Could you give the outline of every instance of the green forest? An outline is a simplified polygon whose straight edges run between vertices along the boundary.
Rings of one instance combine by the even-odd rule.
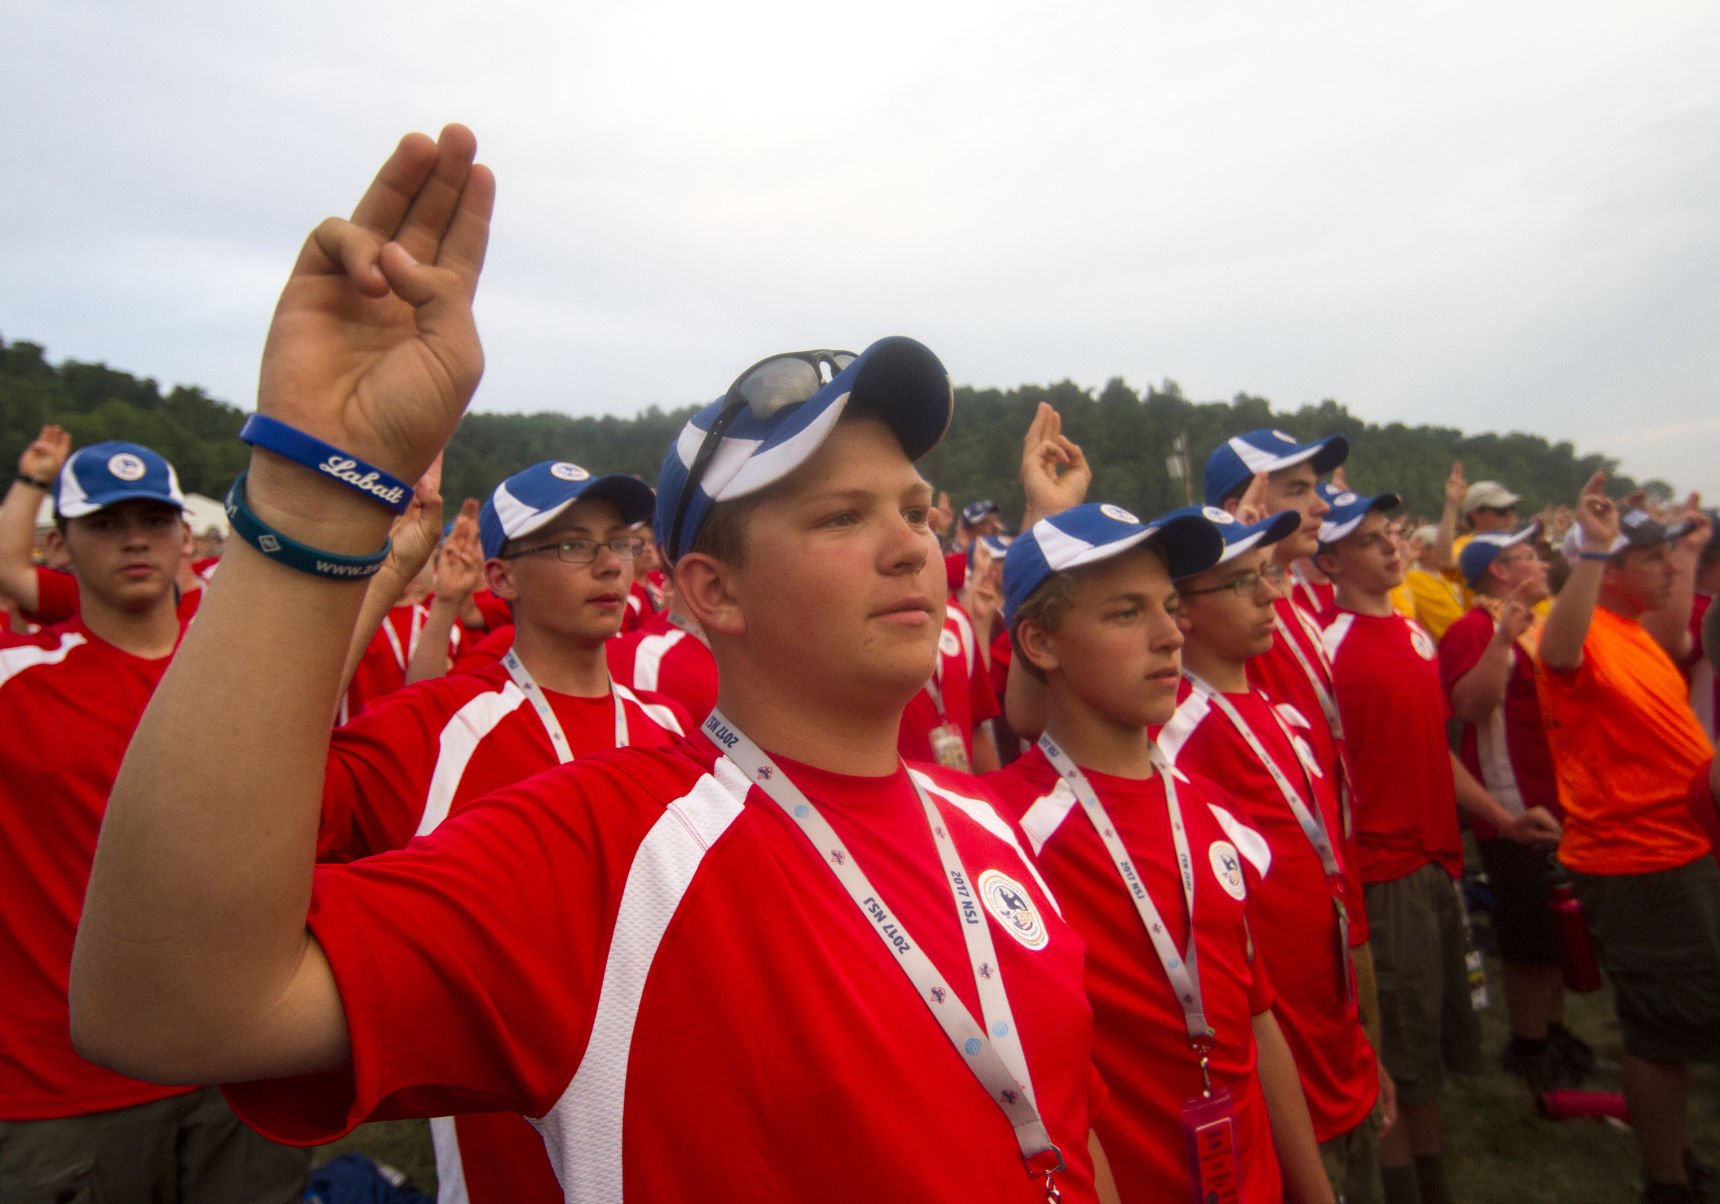
[[[1096,471],[1092,496],[1150,515],[1185,503],[1185,483],[1172,471],[1179,439],[1184,440],[1196,501],[1205,457],[1223,440],[1246,430],[1273,426],[1304,440],[1341,432],[1350,441],[1349,484],[1363,491],[1393,489],[1404,494],[1410,512],[1437,516],[1450,464],[1462,460],[1468,480],[1497,479],[1523,495],[1526,515],[1551,502],[1570,502],[1592,471],[1616,469],[1616,462],[1601,455],[1578,456],[1572,444],[1529,434],[1467,433],[1448,427],[1369,424],[1332,399],[1293,410],[1275,409],[1267,399],[1243,394],[1228,401],[1191,401],[1172,380],[1138,391],[1117,377],[1096,392],[1068,381],[1048,386],[1024,385],[1008,392],[960,387],[950,436],[921,466],[928,479],[960,505],[979,498],[994,498],[1011,517],[1020,514],[1021,492],[1015,477],[1022,436],[1038,400],[1050,400],[1063,415],[1065,433],[1082,447]],[[175,464],[185,489],[220,498],[250,453],[235,437],[247,412],[192,385],[162,386],[101,363],[51,362],[43,345],[0,338],[0,463],[10,466],[44,423],[57,422],[71,432],[76,445],[119,438],[151,446]],[[654,406],[633,417],[572,417],[561,414],[470,414],[460,424],[445,458],[445,497],[484,497],[502,478],[540,458],[570,459],[595,472],[627,471],[653,481],[668,443],[696,406],[666,411]],[[1670,496],[1669,485],[1616,477],[1615,494],[1641,485]]]

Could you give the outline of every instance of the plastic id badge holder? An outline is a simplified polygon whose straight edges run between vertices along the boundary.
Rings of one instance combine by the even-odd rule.
[[[1234,1107],[1229,1089],[1221,1088],[1207,1095],[1184,1101],[1181,1114],[1193,1204],[1235,1204],[1240,1198],[1240,1185],[1235,1145]]]
[[[965,742],[959,729],[953,724],[945,723],[931,729],[930,740],[935,763],[943,767],[966,773],[972,772]]]

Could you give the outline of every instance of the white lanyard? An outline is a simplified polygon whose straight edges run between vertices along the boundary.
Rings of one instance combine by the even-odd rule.
[[[1342,870],[1323,818],[1316,810],[1312,812],[1274,759],[1268,753],[1230,700],[1199,677],[1185,668],[1184,673],[1194,690],[1205,697],[1227,718],[1271,776],[1320,860],[1323,870],[1334,886],[1342,877]],[[1295,754],[1294,739],[1280,716],[1267,701],[1266,707]],[[1314,797],[1312,782],[1306,767],[1301,767],[1310,800]]]
[[[1194,910],[1194,875],[1173,774],[1155,747],[1152,753],[1153,766],[1163,784],[1167,809],[1188,918],[1187,951],[1179,954],[1162,921],[1162,917],[1106,811],[1083,771],[1047,734],[1042,734],[1037,745],[1075,794],[1104,843],[1131,897],[1183,1012],[1190,1045],[1200,1055],[1203,1078],[1207,1069],[1207,1056],[1213,1044],[1213,1031],[1204,1016],[1199,985]]]
[[[1274,607],[1273,618],[1275,627],[1309,680],[1330,729],[1336,739],[1343,740],[1343,733],[1340,716],[1332,694],[1324,685],[1317,671],[1307,658],[1300,645],[1288,630],[1280,612]],[[1298,610],[1295,616],[1299,624],[1303,623],[1303,617]]]
[[[560,763],[565,764],[575,759],[561,724],[540,687],[511,646],[502,660],[512,679],[531,703]],[[629,733],[624,704],[611,680],[610,691],[614,714],[614,747],[619,748],[627,746]]]
[[[939,813],[917,781],[913,783],[950,886],[981,1003],[984,1024],[977,1022],[928,955],[915,943],[900,917],[891,912],[838,835],[806,796],[757,745],[717,709],[703,723],[703,732],[795,823],[868,920],[980,1084],[1009,1120],[1029,1175],[1045,1175],[1048,1201],[1058,1198],[1053,1176],[1065,1167],[1060,1151],[1052,1142],[1037,1109],[1028,1069],[984,911]]]

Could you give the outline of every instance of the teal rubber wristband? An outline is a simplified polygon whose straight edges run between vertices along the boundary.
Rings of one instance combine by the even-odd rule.
[[[293,539],[269,526],[251,511],[245,500],[246,469],[234,480],[226,499],[226,512],[234,534],[276,563],[320,578],[348,581],[367,579],[379,571],[391,551],[391,540],[386,540],[379,552],[366,556],[350,556],[317,549]]]

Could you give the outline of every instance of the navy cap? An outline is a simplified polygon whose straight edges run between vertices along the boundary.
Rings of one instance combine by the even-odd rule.
[[[1515,533],[1492,532],[1475,535],[1466,543],[1458,558],[1459,568],[1465,580],[1472,589],[1484,578],[1488,568],[1504,549],[1534,538],[1540,533],[1540,522],[1532,522]]]
[[[1352,533],[1369,512],[1391,510],[1402,502],[1400,494],[1388,492],[1375,495],[1364,495],[1349,491],[1332,490],[1328,487],[1319,491],[1330,507],[1330,512],[1323,518],[1318,535],[1318,542],[1323,545],[1335,543]]]
[[[649,486],[634,477],[619,473],[596,478],[583,467],[563,461],[544,461],[511,476],[495,489],[479,512],[479,533],[485,559],[496,558],[506,542],[547,526],[577,500],[606,500],[615,503],[624,523],[634,524],[651,516],[655,498]]]
[[[998,513],[1000,508],[995,501],[987,499],[970,503],[961,510],[961,517],[963,522],[970,526],[976,525],[990,515]]]
[[[1316,475],[1323,475],[1344,463],[1348,453],[1347,438],[1335,434],[1304,445],[1285,432],[1263,428],[1231,438],[1214,450],[1206,462],[1203,487],[1206,503],[1220,507],[1227,498],[1245,488],[1256,473],[1280,470],[1310,460]]]
[[[753,495],[786,477],[818,451],[848,407],[878,417],[892,429],[910,460],[917,460],[942,441],[953,414],[954,397],[948,373],[935,354],[914,339],[898,336],[880,339],[851,360],[805,400],[780,402],[767,414],[754,405],[744,406],[718,436],[719,442],[698,482],[689,482],[690,471],[712,427],[731,405],[731,397],[775,363],[846,358],[842,353],[795,353],[760,362],[726,393],[690,418],[665,458],[659,475],[654,531],[663,553],[671,563],[689,551],[715,503]],[[678,540],[673,529],[684,504]]]
[[[1223,564],[1252,549],[1262,549],[1289,537],[1299,529],[1302,519],[1301,513],[1293,510],[1281,511],[1255,524],[1243,524],[1234,514],[1214,506],[1201,507],[1201,512],[1216,525],[1224,541],[1224,549],[1216,564]]]
[[[1223,552],[1223,538],[1203,507],[1185,507],[1144,523],[1126,509],[1110,504],[1086,503],[1040,521],[1012,543],[1004,562],[1004,612],[1006,624],[1012,626],[1016,611],[1042,583],[1054,574],[1098,563],[1150,541],[1165,550],[1171,577],[1181,579],[1217,564]]]
[[[65,518],[83,517],[125,500],[140,499],[156,500],[183,511],[185,499],[173,467],[158,453],[135,443],[109,441],[88,446],[75,452],[63,466],[56,483],[55,502],[57,514]]]

